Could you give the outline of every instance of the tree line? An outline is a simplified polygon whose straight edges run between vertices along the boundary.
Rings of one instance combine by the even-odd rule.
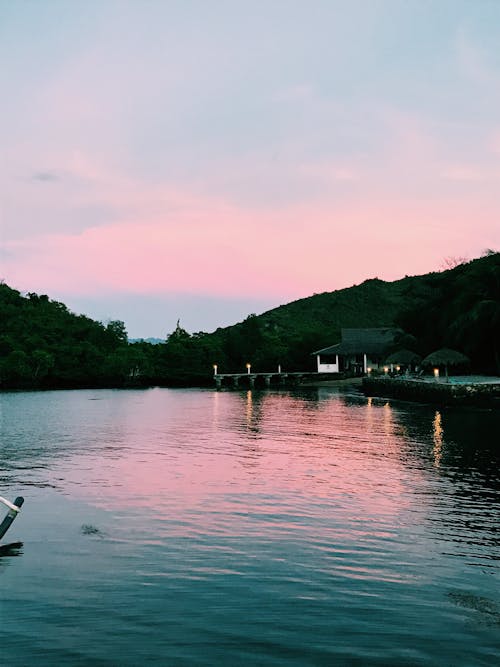
[[[490,251],[483,258],[461,263],[449,270],[387,282],[375,278],[346,289],[315,295],[271,310],[261,315],[249,315],[243,322],[208,333],[201,332],[190,334],[178,324],[162,343],[129,342],[124,323],[116,319],[105,324],[71,312],[64,304],[35,293],[22,294],[4,283],[0,284],[0,385],[1,389],[109,387],[160,385],[175,386],[200,386],[212,384],[213,364],[217,364],[219,372],[243,372],[248,362],[254,371],[275,371],[280,365],[283,371],[315,370],[313,351],[338,342],[342,327],[398,326],[408,334],[403,340],[423,356],[441,347],[450,347],[462,351],[471,359],[472,369],[479,372],[500,374],[500,253]]]

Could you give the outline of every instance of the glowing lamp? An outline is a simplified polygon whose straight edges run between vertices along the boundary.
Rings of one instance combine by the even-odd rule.
[[[250,374],[251,364],[249,363],[246,364],[247,372],[249,374]]]
[[[437,380],[439,377],[439,370],[438,368],[434,368],[434,376]]]
[[[384,370],[384,374],[388,375],[387,374],[389,370],[389,369],[386,365],[383,370]]]
[[[213,364],[214,375],[217,375],[217,368],[218,368],[217,364]]]

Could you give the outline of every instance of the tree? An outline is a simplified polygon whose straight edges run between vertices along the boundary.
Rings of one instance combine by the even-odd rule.
[[[0,368],[0,376],[2,380],[7,386],[18,385],[23,386],[28,382],[31,376],[31,371],[28,356],[23,350],[16,350],[9,353],[5,359],[3,359]]]
[[[30,364],[32,371],[32,376],[35,381],[38,381],[47,376],[48,372],[54,365],[54,359],[52,355],[44,350],[36,349],[31,354]]]
[[[117,345],[127,345],[128,341],[128,336],[124,322],[119,320],[112,320],[107,323],[106,327],[106,331],[112,336]]]
[[[444,257],[440,267],[443,270],[450,270],[460,265],[465,264],[470,260],[464,256],[448,256]]]

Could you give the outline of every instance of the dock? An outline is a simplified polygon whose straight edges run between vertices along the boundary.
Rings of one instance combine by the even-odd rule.
[[[248,386],[253,389],[257,383],[265,387],[285,385],[291,383],[300,384],[301,380],[304,375],[310,375],[307,373],[291,373],[279,372],[251,373],[246,372],[242,373],[220,373],[214,374],[214,380],[217,388],[219,389],[223,386],[231,386],[235,388],[242,386]]]
[[[231,387],[236,388],[245,386],[251,388],[258,387],[265,388],[285,386],[313,385],[318,383],[325,382],[331,383],[345,380],[345,375],[341,373],[323,373],[303,371],[301,372],[252,372],[230,373],[215,373],[213,377],[217,389],[224,387]]]

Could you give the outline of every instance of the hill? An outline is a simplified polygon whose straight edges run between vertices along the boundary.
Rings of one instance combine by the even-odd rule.
[[[63,303],[50,300],[48,296],[29,293],[25,296],[1,282],[0,287],[0,387],[9,388],[110,386],[119,385],[129,376],[130,369],[137,361],[127,343],[127,336],[123,322],[113,321],[104,325],[85,316],[72,314]]]
[[[393,282],[371,279],[352,287],[328,293],[319,294],[278,307],[258,316],[252,314],[242,322],[216,331],[211,334],[196,334],[192,336],[178,327],[161,348],[158,367],[161,377],[168,377],[172,383],[182,382],[187,377],[201,383],[212,363],[217,363],[219,372],[241,372],[249,361],[255,371],[274,370],[280,364],[283,370],[315,370],[311,351],[330,345],[339,340],[341,327],[367,327],[398,326],[409,334],[406,343],[413,339],[413,348],[423,356],[443,346],[460,349],[469,356],[475,371],[500,373],[500,253],[489,252],[487,256],[461,264],[450,270],[405,278]]]
[[[128,384],[201,385],[211,383],[212,365],[216,363],[220,372],[241,372],[249,361],[255,371],[275,370],[279,363],[283,370],[314,370],[312,351],[339,341],[341,327],[368,327],[397,326],[407,332],[415,350],[423,355],[441,347],[451,347],[462,351],[471,359],[473,370],[489,373],[500,373],[500,253],[490,252],[486,256],[461,264],[450,270],[386,282],[375,278],[345,289],[316,295],[277,307],[260,315],[249,315],[244,321],[209,334],[201,332],[191,335],[179,326],[167,338],[166,342],[154,345],[145,341],[128,343],[124,323],[117,320],[105,325],[82,315],[74,315],[64,305],[33,293],[24,296],[4,284],[0,284],[0,379],[2,388],[37,387],[123,386]]]

